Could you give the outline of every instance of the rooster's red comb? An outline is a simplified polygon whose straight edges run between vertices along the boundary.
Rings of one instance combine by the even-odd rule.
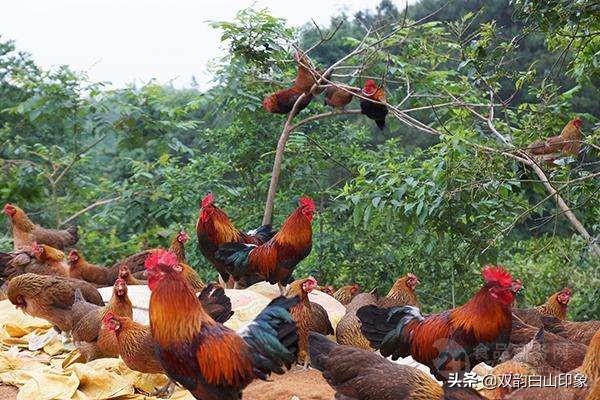
[[[502,267],[500,266],[486,265],[482,271],[482,275],[486,283],[495,283],[503,287],[509,287],[512,285],[513,279],[512,275]]]
[[[301,198],[300,196],[298,203],[300,207],[303,207],[308,208],[313,211],[316,209],[314,201],[309,197],[307,196],[302,196]]]
[[[202,199],[201,204],[202,207],[206,207],[214,204],[214,196],[212,192],[208,192]]]
[[[178,258],[173,252],[166,250],[161,249],[153,252],[146,258],[145,263],[145,268],[148,270],[152,270],[160,266],[174,267],[174,266],[178,265]]]

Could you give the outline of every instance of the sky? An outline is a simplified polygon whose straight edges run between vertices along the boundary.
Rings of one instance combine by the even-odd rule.
[[[116,88],[131,83],[142,84],[154,78],[161,83],[171,83],[177,87],[189,86],[193,75],[202,87],[207,87],[210,79],[206,64],[223,54],[224,48],[219,40],[220,32],[208,26],[210,21],[232,20],[238,10],[252,6],[259,8],[268,7],[275,16],[286,18],[291,26],[299,26],[313,19],[323,25],[328,24],[330,17],[344,10],[350,13],[364,9],[374,9],[380,0],[303,0],[299,1],[279,0],[101,0],[10,0],[3,3],[0,15],[0,35],[3,40],[14,39],[18,49],[31,53],[38,64],[45,69],[65,64],[78,71],[85,71],[93,81],[110,81]],[[400,6],[404,1],[397,0]]]

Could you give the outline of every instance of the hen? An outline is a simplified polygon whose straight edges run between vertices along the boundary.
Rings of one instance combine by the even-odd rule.
[[[278,283],[282,294],[284,293],[284,286],[290,283],[293,271],[297,264],[309,255],[312,248],[312,222],[315,210],[315,203],[308,197],[300,197],[298,204],[298,208],[288,216],[277,233],[266,243],[259,245],[251,245],[240,243],[227,243],[219,247],[215,255],[218,260],[222,261],[227,268],[227,272],[235,278],[243,276],[256,274],[272,284]]]
[[[43,275],[47,275],[68,276],[65,263],[63,262],[64,254],[59,250],[43,245],[38,245],[34,243],[32,247],[14,251],[9,253],[0,253],[0,276],[8,280],[16,276],[27,273],[33,273]]]
[[[138,272],[143,268],[143,263],[145,259],[153,250],[145,250],[130,256],[120,261],[109,267],[104,267],[90,263],[82,256],[80,252],[76,250],[72,250],[68,255],[69,271],[69,277],[84,280],[100,287],[112,286],[118,277],[120,265],[127,265],[131,273]]]
[[[264,225],[253,231],[245,233],[235,228],[225,212],[215,205],[214,200],[214,195],[209,193],[202,199],[200,213],[196,225],[196,231],[200,250],[203,256],[216,268],[219,273],[224,285],[229,287],[233,287],[233,283],[230,279],[230,275],[223,261],[216,258],[215,254],[220,246],[227,243],[242,243],[256,245],[262,244],[270,240],[275,233],[271,229],[271,225]]]
[[[578,322],[570,321],[562,321],[556,318],[549,316],[543,316],[542,321],[544,328],[550,332],[554,333],[572,341],[588,345],[598,330],[600,330],[600,321],[595,320]]]
[[[71,226],[65,230],[47,229],[33,223],[22,209],[12,204],[8,203],[4,206],[3,211],[9,218],[12,226],[13,242],[14,251],[30,246],[35,242],[53,247],[62,250],[75,244],[78,240],[78,230],[76,226]]]
[[[417,361],[429,366],[436,377],[441,380],[446,380],[451,372],[466,372],[482,361],[495,366],[502,351],[506,348],[510,337],[512,317],[510,306],[521,287],[520,281],[515,281],[509,273],[501,267],[487,266],[481,271],[486,284],[466,304],[448,311],[423,317],[418,308],[411,306],[388,308],[379,308],[375,306],[365,306],[358,310],[357,314],[362,323],[362,332],[374,348],[378,348],[384,357],[391,356],[395,359],[410,355]]]
[[[26,313],[32,316],[46,319],[63,332],[69,332],[72,328],[72,312],[71,308],[75,299],[75,291],[79,288],[84,299],[89,302],[98,305],[104,305],[101,295],[94,286],[84,281],[56,276],[39,275],[28,273],[12,278],[8,285],[8,298],[16,307],[22,309]]]
[[[334,332],[326,310],[319,304],[309,300],[308,294],[316,288],[318,282],[312,277],[298,280],[291,283],[286,296],[289,297],[300,297],[300,302],[291,308],[290,312],[297,326],[299,351],[298,356],[298,362],[304,364],[304,370],[308,369],[309,360],[308,353],[308,336],[310,332],[317,332],[326,335],[332,335]]]
[[[473,389],[447,386],[442,387],[425,372],[406,365],[395,364],[374,353],[352,347],[337,344],[318,333],[311,333],[309,337],[310,355],[313,367],[322,372],[324,378],[336,391],[336,400],[456,400],[485,399]]]
[[[130,318],[133,318],[133,309],[132,304],[128,296],[127,285],[123,279],[117,279],[114,284],[112,296],[109,302],[103,307],[88,302],[81,296],[79,291],[76,292],[76,298],[72,308],[72,329],[71,334],[76,347],[88,362],[96,358],[105,357],[118,356],[119,354],[116,340],[112,334],[103,327],[102,321],[105,315],[110,312],[110,313]]]
[[[239,400],[243,389],[255,378],[266,379],[271,372],[284,373],[284,366],[289,369],[296,359],[298,339],[295,324],[288,310],[299,301],[295,299],[276,298],[247,326],[236,333],[210,317],[181,274],[182,268],[173,252],[159,251],[152,254],[146,261],[151,292],[149,311],[151,333],[157,345],[157,355],[167,375],[192,393],[195,398],[205,400]]]
[[[376,305],[379,307],[396,307],[409,305],[418,307],[419,303],[414,291],[419,282],[418,278],[413,273],[408,273],[407,275],[396,280],[395,284],[391,287],[387,295],[383,298],[379,298],[374,291],[368,294],[360,294],[354,298],[346,308],[346,313],[342,318],[336,327],[336,338],[340,344],[349,345],[367,350],[371,349],[369,342],[361,332],[361,323],[356,314],[358,309],[367,305]]]
[[[528,147],[528,151],[532,154],[541,156],[549,161],[561,156],[566,156],[571,155],[577,157],[581,146],[583,136],[581,130],[583,123],[581,119],[577,117],[567,123],[559,135],[550,137],[543,141],[537,141],[533,143]]]
[[[345,90],[335,86],[331,85],[325,89],[325,95],[324,104],[336,108],[344,109],[352,100],[354,96],[353,90]]]
[[[365,114],[368,118],[373,119],[382,131],[385,127],[385,120],[388,113],[388,109],[386,105],[378,103],[386,103],[386,98],[384,90],[378,86],[373,80],[370,79],[365,81],[364,87],[361,92],[362,96],[368,99],[360,98],[360,106],[362,114]]]
[[[343,305],[346,305],[350,303],[354,297],[360,293],[360,287],[357,283],[352,285],[347,285],[343,286],[333,293],[333,297],[337,300]]]
[[[560,291],[550,296],[544,304],[530,309],[513,309],[513,315],[526,324],[537,327],[542,327],[542,316],[546,315],[555,317],[561,320],[565,320],[567,316],[569,302],[573,292],[569,288],[565,288]]]

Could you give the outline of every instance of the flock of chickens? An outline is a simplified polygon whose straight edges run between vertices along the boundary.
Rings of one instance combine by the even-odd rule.
[[[572,293],[568,287],[550,296],[545,304],[532,309],[517,309],[515,297],[523,285],[501,266],[485,266],[482,271],[483,285],[466,304],[438,314],[422,316],[415,290],[420,280],[412,273],[398,279],[386,296],[380,297],[375,291],[361,294],[358,285],[348,285],[334,292],[331,286],[318,287],[314,277],[293,280],[294,267],[311,253],[314,200],[301,196],[295,209],[276,232],[268,225],[247,233],[237,230],[209,192],[201,201],[196,231],[200,252],[218,271],[220,283],[205,284],[194,269],[187,264],[184,245],[190,239],[184,231],[177,232],[169,249],[147,249],[107,267],[92,264],[74,247],[79,239],[76,226],[63,230],[46,229],[32,222],[22,208],[7,203],[3,210],[11,222],[14,251],[0,254],[0,273],[7,298],[26,313],[50,321],[57,330],[69,336],[86,361],[101,357],[121,357],[127,366],[143,373],[166,373],[172,383],[157,390],[156,395],[170,395],[176,382],[201,400],[240,400],[243,389],[255,379],[267,379],[271,373],[281,374],[297,363],[319,369],[340,400],[463,399],[600,399],[600,321],[567,322],[567,309]],[[368,79],[361,90],[330,85],[322,88],[307,56],[297,52],[298,73],[293,87],[268,96],[262,104],[267,111],[286,114],[306,107],[315,95],[325,91],[325,104],[343,108],[358,95],[362,112],[384,129],[387,112],[384,90]],[[279,285],[281,296],[271,301],[253,321],[237,332],[222,325],[233,315],[231,303],[223,288],[244,288],[261,281]],[[479,391],[453,381],[467,377],[481,362],[493,367],[490,375],[555,376],[566,372],[585,380],[585,387],[519,387],[511,383]],[[578,154],[581,137],[581,120],[576,118],[568,123],[560,135],[529,146],[530,155]],[[151,291],[148,326],[135,322],[127,285],[147,285]],[[346,313],[334,330],[325,309],[307,296],[316,288],[333,296],[346,306]],[[409,356],[428,367],[435,379],[421,370],[385,359]],[[111,300],[105,305],[97,287],[113,286]]]
[[[68,335],[87,361],[100,357],[121,357],[129,368],[145,373],[164,373],[172,382],[154,394],[171,395],[175,381],[200,400],[241,399],[243,389],[255,379],[267,379],[271,373],[281,374],[297,363],[318,369],[336,392],[336,399],[350,400],[421,399],[598,399],[600,372],[600,321],[567,322],[567,309],[572,293],[568,287],[550,296],[545,304],[532,309],[516,309],[514,300],[522,284],[501,266],[487,266],[482,270],[483,286],[467,303],[442,313],[422,316],[415,290],[420,281],[413,273],[398,279],[384,298],[374,291],[361,294],[358,285],[348,285],[334,292],[331,286],[318,287],[313,277],[292,281],[294,267],[311,252],[314,202],[304,196],[276,233],[267,225],[245,234],[234,227],[225,212],[216,206],[212,193],[202,199],[196,230],[200,251],[218,271],[221,284],[205,284],[186,262],[184,245],[189,238],[185,232],[177,232],[169,249],[149,249],[128,257],[107,268],[89,263],[74,247],[78,240],[76,226],[63,230],[46,229],[32,222],[23,210],[9,203],[3,207],[12,225],[14,252],[0,254],[0,269],[8,299],[25,313],[48,320],[60,331]],[[283,295],[273,300],[250,324],[236,332],[222,325],[233,315],[231,304],[222,287],[240,287],[264,280],[279,284]],[[465,376],[482,362],[494,368],[488,373],[499,378],[508,374],[551,376],[567,373],[585,380],[586,386],[522,388],[507,384],[481,391],[451,382]],[[147,284],[150,290],[149,327],[134,321],[127,286]],[[324,308],[309,300],[308,294],[317,288],[332,295],[347,307],[335,331]],[[428,367],[438,381],[419,369],[391,362],[380,355],[394,359],[409,356]],[[113,295],[105,305],[96,287],[113,286]],[[62,251],[71,248],[67,258]],[[328,336],[335,335],[335,343]]]

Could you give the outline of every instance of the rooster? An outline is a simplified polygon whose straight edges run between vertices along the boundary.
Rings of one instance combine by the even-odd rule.
[[[196,224],[196,231],[200,250],[203,255],[218,271],[224,285],[231,287],[233,286],[229,272],[223,262],[215,257],[216,252],[220,246],[226,243],[242,243],[255,245],[259,245],[267,242],[273,237],[274,233],[271,229],[271,225],[264,225],[249,233],[245,233],[240,231],[234,227],[226,213],[214,204],[214,195],[209,193],[201,200],[201,207],[199,217]]]
[[[277,233],[267,242],[261,245],[251,245],[240,243],[227,243],[219,247],[215,255],[217,259],[223,262],[228,269],[227,270],[234,278],[250,274],[257,274],[272,284],[278,283],[282,295],[286,286],[291,280],[293,270],[299,262],[309,255],[312,248],[312,221],[315,210],[315,205],[312,199],[308,197],[300,197],[298,204],[298,208],[288,216]]]
[[[64,333],[72,330],[72,315],[71,308],[75,300],[75,291],[80,290],[85,300],[91,303],[102,306],[104,303],[100,294],[94,286],[84,281],[56,276],[37,275],[30,273],[17,276],[9,281],[7,294],[9,299],[16,307],[21,309],[27,314],[47,320]]]
[[[78,240],[78,230],[76,226],[72,226],[64,230],[47,229],[33,223],[22,209],[12,204],[8,203],[4,206],[3,211],[10,219],[12,227],[13,241],[14,250],[18,250],[31,245],[35,242],[48,245],[61,250],[74,245]]]
[[[385,120],[388,113],[387,106],[379,103],[386,103],[386,98],[384,90],[377,85],[374,80],[367,79],[361,92],[362,96],[368,99],[360,98],[360,106],[362,114],[364,114],[369,118],[375,120],[378,127],[382,130],[385,128]]]
[[[311,92],[311,87],[317,82],[311,70],[312,66],[309,59],[304,55],[296,51],[294,58],[298,66],[298,70],[294,85],[290,88],[281,90],[266,97],[263,101],[263,108],[270,113],[285,114],[289,113],[300,96],[305,93],[305,95],[298,105],[297,112],[299,112],[307,106],[311,101],[313,96]]]
[[[314,367],[321,372],[326,380],[336,391],[336,399],[343,400],[463,400],[485,399],[473,389],[461,387],[441,386],[432,378],[424,372],[411,366],[395,364],[374,353],[348,346],[337,344],[320,334],[312,332],[309,337],[310,356]]]
[[[307,278],[294,281],[290,286],[286,295],[288,297],[292,297],[299,296],[300,302],[291,308],[290,312],[297,326],[298,334],[298,344],[299,348],[298,361],[304,365],[303,370],[308,370],[309,359],[308,354],[308,336],[310,332],[317,332],[326,335],[332,335],[334,331],[326,311],[320,304],[310,301],[308,295],[311,292],[317,287],[317,281],[312,277]]]
[[[442,313],[423,317],[418,308],[411,306],[388,308],[380,308],[370,305],[359,309],[357,314],[362,323],[362,332],[374,348],[378,348],[383,356],[391,356],[395,359],[410,355],[417,361],[429,366],[436,377],[441,380],[447,380],[449,372],[461,372],[468,371],[480,362],[485,362],[489,365],[495,365],[501,353],[507,346],[510,338],[512,318],[511,305],[521,286],[520,281],[516,280],[502,267],[487,266],[481,271],[486,284],[466,304]]]
[[[543,141],[536,141],[529,145],[528,150],[531,155],[541,156],[548,161],[552,161],[561,156],[572,156],[577,157],[580,149],[583,136],[581,130],[583,123],[581,119],[577,117],[567,123],[559,135],[550,137]]]
[[[157,355],[167,375],[189,390],[196,399],[207,400],[237,400],[241,398],[242,390],[256,378],[265,379],[273,372],[281,374],[295,362],[298,349],[298,340],[296,326],[289,312],[290,308],[298,302],[298,298],[289,299],[279,298],[272,301],[249,325],[236,333],[210,317],[181,274],[183,269],[174,253],[167,251],[158,251],[149,256],[146,262],[151,293],[149,311],[151,333],[157,345]]]

